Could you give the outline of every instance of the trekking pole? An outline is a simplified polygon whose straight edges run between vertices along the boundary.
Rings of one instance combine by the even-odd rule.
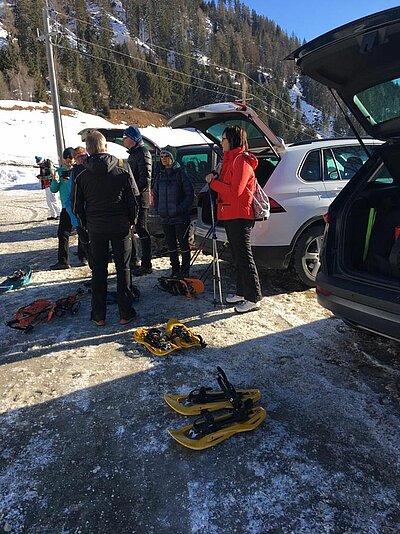
[[[213,269],[213,302],[215,307],[217,304],[217,285],[218,289],[219,300],[220,306],[223,307],[223,303],[222,288],[220,270],[218,250],[217,242],[216,225],[214,210],[214,206],[211,192],[211,188],[209,188],[209,192],[211,208],[212,228],[212,235]]]
[[[212,227],[211,225],[206,234],[198,246],[197,246],[195,251],[191,259],[190,267],[191,265],[192,267],[200,254],[204,250],[204,246],[207,240],[210,236],[212,232]]]

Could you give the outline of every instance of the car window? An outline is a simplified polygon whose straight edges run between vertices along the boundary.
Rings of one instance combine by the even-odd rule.
[[[373,125],[398,118],[400,115],[400,78],[396,78],[371,87],[359,93],[353,97],[354,103],[360,110],[368,121]]]
[[[355,174],[368,158],[367,155],[361,146],[349,146],[343,147],[332,148],[328,150],[324,149],[324,167],[325,175],[324,173],[325,180],[329,180],[333,179],[348,180]]]
[[[304,160],[299,173],[300,176],[303,180],[311,182],[321,181],[321,158],[319,150],[315,150],[308,153],[308,154]]]
[[[197,191],[204,186],[204,177],[212,171],[213,163],[212,150],[208,147],[204,148],[188,147],[184,148],[178,149],[177,156],[177,160],[184,169],[194,185],[196,193]]]
[[[391,174],[385,165],[382,165],[371,181],[371,182],[376,183],[394,184],[394,180]]]

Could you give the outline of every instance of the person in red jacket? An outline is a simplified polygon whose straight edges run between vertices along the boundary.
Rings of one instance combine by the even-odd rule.
[[[259,277],[252,253],[250,242],[250,235],[255,223],[252,203],[256,177],[254,171],[258,163],[257,158],[252,154],[247,152],[247,136],[245,130],[237,126],[229,126],[223,131],[222,138],[223,157],[221,169],[219,173],[214,172],[206,176],[206,180],[209,184],[211,189],[217,193],[217,217],[219,221],[223,221],[236,269],[236,294],[229,294],[225,299],[228,304],[236,304],[235,309],[236,313],[243,313],[259,309],[262,296]]]

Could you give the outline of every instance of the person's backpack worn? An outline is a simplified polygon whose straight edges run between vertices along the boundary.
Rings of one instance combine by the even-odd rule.
[[[270,215],[270,204],[269,199],[267,195],[264,191],[259,184],[253,170],[253,174],[255,178],[255,185],[254,189],[252,193],[253,197],[252,202],[252,206],[254,213],[254,221],[264,221],[268,219]],[[242,155],[247,159],[248,152],[244,152],[236,156],[235,160]]]
[[[255,183],[255,187],[253,193],[252,207],[253,207],[255,221],[264,221],[268,219],[270,215],[270,203],[268,197],[261,187],[256,178]]]

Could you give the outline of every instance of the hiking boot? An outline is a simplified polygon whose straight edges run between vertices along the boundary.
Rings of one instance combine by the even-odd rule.
[[[228,304],[235,304],[243,302],[245,300],[243,296],[240,296],[236,294],[228,294],[225,299],[225,302]]]
[[[72,267],[68,264],[65,264],[57,262],[57,263],[50,266],[49,269],[52,270],[59,270],[68,269]]]
[[[247,300],[243,300],[243,301],[235,306],[234,311],[237,313],[245,313],[258,310],[260,307],[260,301],[256,302],[252,302]]]
[[[55,217],[51,216],[46,218],[48,219],[46,220],[59,220],[59,217],[57,216]]]
[[[91,312],[90,320],[94,322],[96,325],[100,327],[105,326],[105,320],[103,319],[96,319],[94,318],[92,313]]]
[[[88,266],[88,262],[86,258],[79,258],[80,264],[79,262],[78,267]]]
[[[132,273],[135,276],[141,276],[145,275],[150,274],[153,272],[152,266],[147,267],[141,266],[140,267],[133,270]]]
[[[124,325],[128,324],[133,321],[136,317],[136,312],[132,307],[129,318],[124,319],[126,318],[121,318],[120,321],[120,325]]]

